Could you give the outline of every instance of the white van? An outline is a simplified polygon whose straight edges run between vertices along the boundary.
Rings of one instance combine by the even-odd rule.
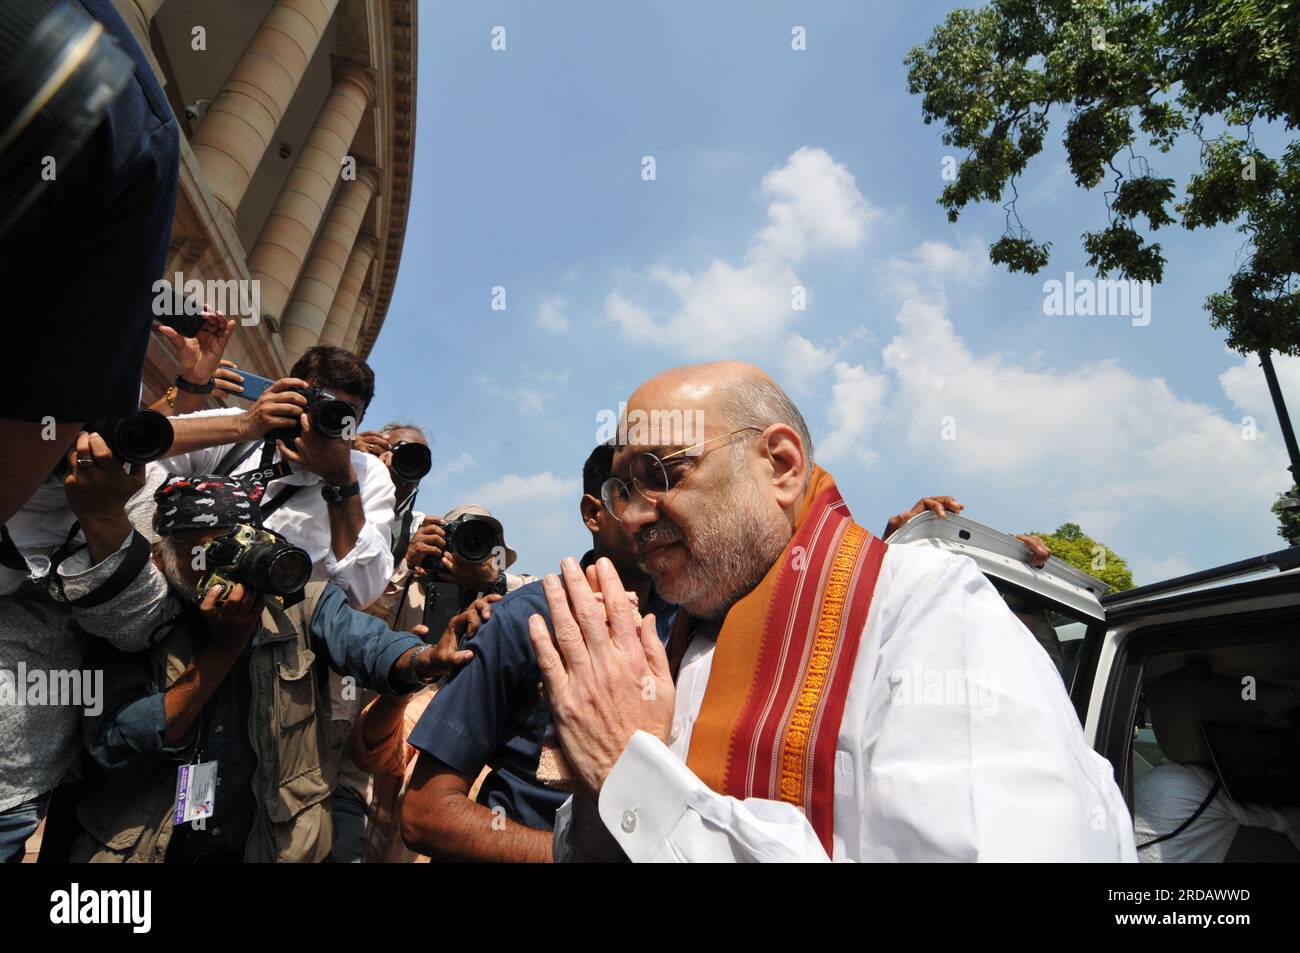
[[[929,546],[972,557],[1054,659],[1090,744],[1111,762],[1135,822],[1141,860],[1300,861],[1300,565],[1300,546],[1123,592],[1109,592],[1108,585],[1054,557],[1041,569],[1028,565],[1022,541],[952,513],[942,519],[929,511],[913,518],[888,538],[890,544]]]

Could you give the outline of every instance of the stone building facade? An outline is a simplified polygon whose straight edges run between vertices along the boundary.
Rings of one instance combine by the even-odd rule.
[[[182,128],[180,185],[165,278],[209,291],[231,289],[223,310],[240,321],[226,354],[241,367],[270,378],[281,377],[306,348],[321,342],[368,354],[383,324],[397,272],[405,231],[413,165],[417,29],[415,0],[113,0],[152,61]],[[176,369],[170,346],[156,334],[151,342],[145,372],[145,402],[154,400],[171,382]],[[240,315],[233,306],[237,289],[255,289],[257,306]]]

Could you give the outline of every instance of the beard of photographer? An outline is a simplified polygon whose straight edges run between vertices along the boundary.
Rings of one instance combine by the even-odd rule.
[[[395,633],[376,619],[349,607],[337,586],[307,582],[303,601],[286,610],[260,593],[250,575],[232,568],[211,544],[237,527],[262,528],[255,509],[256,493],[220,476],[171,477],[158,492],[157,532],[161,538],[148,571],[166,579],[172,622],[150,650],[133,656],[105,648],[91,660],[105,672],[106,698],[99,715],[86,718],[86,745],[105,778],[77,810],[85,832],[75,858],[108,861],[320,861],[329,853],[333,836],[329,796],[334,781],[328,760],[330,711],[336,701],[319,669],[324,666],[384,695],[411,692],[469,660],[450,625],[433,646],[425,641],[426,630]],[[210,763],[215,774],[215,811],[199,825],[172,825],[178,768]],[[196,565],[221,573],[220,582]]]
[[[226,472],[244,476],[260,467],[256,444],[281,427],[301,430],[287,441],[276,437],[274,457],[291,468],[291,474],[268,481],[268,506],[284,493],[307,490],[268,514],[268,525],[308,551],[318,579],[327,579],[344,590],[352,607],[363,608],[380,596],[392,571],[390,527],[393,517],[394,489],[387,473],[370,455],[354,450],[348,433],[337,439],[325,436],[313,425],[306,397],[298,391],[316,387],[351,406],[355,412],[348,426],[355,432],[374,393],[374,374],[360,358],[339,348],[315,347],[304,353],[287,377],[271,384],[247,410],[218,409],[172,418],[175,434],[171,456],[160,463],[172,473]]]

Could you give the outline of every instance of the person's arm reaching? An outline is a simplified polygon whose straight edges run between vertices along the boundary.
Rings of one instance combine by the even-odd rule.
[[[174,437],[168,460],[198,451],[244,442],[261,440],[271,429],[296,426],[306,406],[306,399],[294,388],[307,388],[307,383],[298,379],[286,378],[274,382],[248,410],[225,409],[182,416],[172,418]],[[205,467],[192,465],[187,468],[168,467],[183,472],[204,472]]]
[[[38,421],[31,422],[0,418],[0,526],[5,523],[26,505],[28,501],[53,470],[82,427],[82,422],[60,422],[47,425]]]
[[[469,793],[475,777],[457,771],[424,752],[419,756],[411,782],[402,802],[401,833],[407,847],[440,860],[459,860],[485,862],[548,862],[551,858],[551,832],[530,828],[509,819],[502,813],[470,800]]]

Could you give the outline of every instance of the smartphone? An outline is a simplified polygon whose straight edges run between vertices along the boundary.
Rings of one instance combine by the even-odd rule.
[[[249,401],[256,401],[270,385],[274,383],[274,380],[251,373],[239,367],[236,371],[243,378],[242,393],[231,395]]]

